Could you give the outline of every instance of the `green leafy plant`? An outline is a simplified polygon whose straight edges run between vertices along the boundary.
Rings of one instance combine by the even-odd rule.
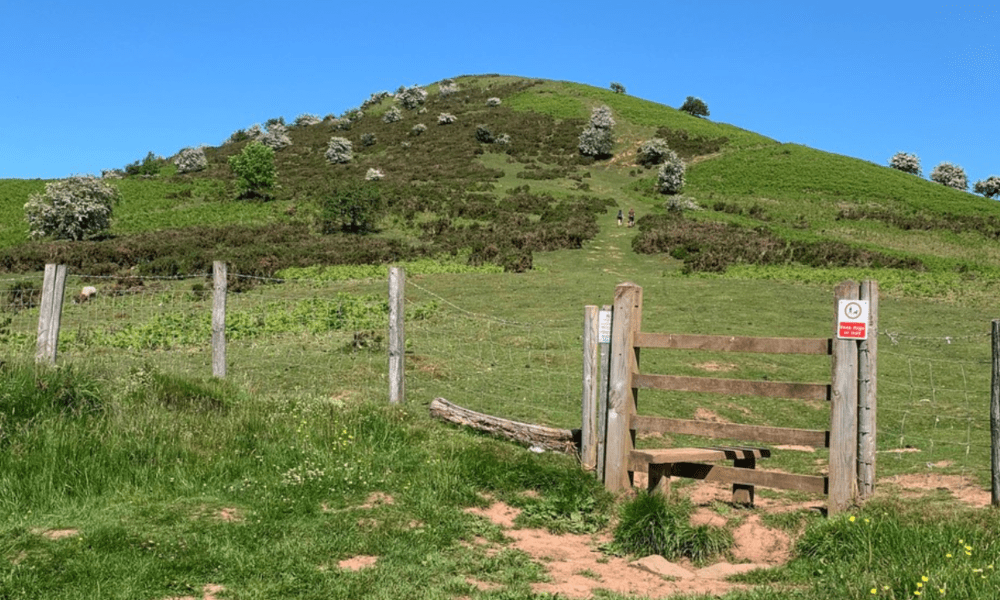
[[[321,203],[321,227],[324,233],[339,231],[354,233],[364,233],[373,230],[378,220],[383,216],[385,208],[380,189],[374,181],[367,181],[363,183],[345,182],[337,186]]]
[[[268,198],[276,185],[277,173],[274,161],[274,150],[261,142],[253,141],[246,145],[240,153],[230,157],[229,164],[232,171],[238,177],[243,197]]]
[[[163,158],[155,155],[151,150],[142,161],[136,161],[126,166],[124,170],[126,175],[133,176],[143,176],[152,177],[159,174],[163,166],[165,166],[167,161]]]
[[[707,104],[701,99],[696,97],[688,96],[683,104],[680,108],[680,110],[696,117],[708,117],[710,114]]]
[[[643,493],[622,506],[619,522],[615,529],[613,541],[607,546],[608,551],[618,554],[644,556],[656,553],[669,559],[684,557],[697,562],[702,562],[729,549],[732,544],[731,534],[724,529],[703,525],[695,527],[690,525],[689,518],[692,509],[689,501],[668,501],[659,495]]]
[[[32,238],[50,237],[58,239],[81,240],[97,236],[109,228],[114,205],[119,201],[120,195],[117,188],[99,179],[88,176],[75,176],[68,179],[46,184],[45,192],[32,194],[24,207],[26,219],[29,225],[29,233]]]
[[[619,94],[626,94],[626,89],[624,85],[618,82],[611,82],[610,88],[614,93]]]

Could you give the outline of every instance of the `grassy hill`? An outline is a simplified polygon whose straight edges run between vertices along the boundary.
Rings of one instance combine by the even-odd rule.
[[[41,189],[43,181],[0,180],[0,268],[12,272],[36,270],[47,261],[66,262],[79,272],[109,274],[135,267],[147,275],[198,272],[215,260],[228,260],[235,271],[267,276],[290,266],[366,263],[459,254],[472,264],[494,263],[516,272],[531,267],[534,252],[579,247],[597,234],[596,220],[619,208],[636,207],[641,233],[633,243],[634,250],[669,255],[684,272],[734,270],[741,277],[830,282],[848,273],[878,276],[890,292],[950,298],[958,285],[970,301],[989,296],[1000,277],[1000,256],[993,246],[1000,233],[1000,204],[865,161],[775,141],[734,126],[693,117],[670,107],[602,89],[570,83],[496,76],[472,76],[455,79],[459,92],[444,95],[432,84],[425,104],[388,124],[382,117],[394,105],[392,95],[362,104],[363,116],[328,117],[315,125],[289,125],[290,145],[277,151],[278,188],[268,202],[240,200],[228,159],[241,150],[246,141],[206,148],[208,169],[181,175],[165,160],[156,176],[129,176],[117,183],[123,196],[107,239],[77,243],[27,241],[22,207],[29,194]],[[323,234],[321,205],[349,183],[362,181],[368,169],[380,169],[385,177],[378,184],[387,209],[375,235]],[[635,149],[651,137],[663,137],[688,163],[686,186],[678,198],[655,193],[655,170],[636,165]],[[613,109],[617,142],[612,157],[600,161],[580,155],[576,144],[592,107],[604,104]],[[332,135],[347,137],[354,145],[354,161],[331,166],[323,155]],[[481,143],[475,134],[481,128],[510,138],[509,144]],[[441,113],[455,115],[451,125],[437,123]],[[687,208],[666,216],[670,202]],[[500,106],[487,106],[487,98],[500,98]]]
[[[1000,264],[994,242],[1000,230],[1000,204],[881,166],[778,141],[647,101],[578,84],[495,76],[457,77],[458,92],[444,95],[432,84],[425,106],[386,124],[391,97],[364,104],[364,117],[288,127],[292,144],[276,152],[279,186],[268,201],[241,199],[227,162],[246,142],[207,148],[207,169],[180,175],[170,163],[149,162],[158,173],[115,180],[122,196],[111,231],[100,239],[78,242],[26,240],[22,204],[46,182],[0,180],[0,268],[7,273],[0,303],[0,562],[0,598],[552,598],[535,587],[546,579],[547,558],[536,559],[512,547],[509,532],[467,511],[499,499],[521,510],[517,525],[617,538],[601,552],[634,554],[612,530],[616,520],[656,513],[648,534],[685,543],[676,557],[705,563],[730,558],[733,532],[753,521],[794,540],[788,564],[740,578],[750,588],[728,592],[728,600],[942,597],[978,600],[999,587],[1000,540],[993,511],[965,509],[951,491],[983,493],[989,483],[989,324]],[[825,338],[831,328],[832,282],[873,277],[881,282],[877,496],[866,505],[829,520],[804,507],[823,502],[800,493],[759,489],[760,507],[748,511],[716,500],[699,507],[724,525],[689,527],[690,502],[676,498],[665,508],[609,494],[569,456],[541,454],[430,419],[425,405],[438,396],[489,414],[560,427],[579,427],[581,308],[611,302],[615,285],[628,279],[643,286],[645,331]],[[642,412],[764,425],[826,428],[826,404],[642,391]],[[652,371],[751,379],[824,381],[830,372],[824,357],[661,354],[643,350],[643,367]],[[15,305],[50,261],[69,263],[73,288],[95,283],[103,292],[90,302],[64,306],[59,369],[31,365],[38,309]],[[368,266],[414,260],[407,279],[407,405],[386,407],[385,352],[371,333],[385,324],[385,280]],[[322,202],[379,168],[386,214],[369,234],[324,233]],[[211,299],[203,275],[215,260],[227,260],[234,276],[226,310],[230,372],[225,381],[208,378]],[[635,164],[635,148],[653,136],[664,137],[688,162],[686,187],[674,198],[654,192],[655,172]],[[614,155],[601,161],[579,155],[577,141],[593,106],[610,105],[617,123]],[[761,468],[814,475],[826,466],[827,454],[780,449]],[[350,164],[329,165],[323,154],[332,135],[350,138],[356,155]],[[615,227],[615,211],[635,207],[637,228]],[[348,558],[377,558],[373,567],[355,572],[338,565]],[[480,127],[511,138],[507,145],[477,141]],[[686,443],[683,439],[639,439],[639,445]],[[282,275],[286,281],[256,284],[253,276]],[[454,114],[455,123],[438,125],[440,113]]]

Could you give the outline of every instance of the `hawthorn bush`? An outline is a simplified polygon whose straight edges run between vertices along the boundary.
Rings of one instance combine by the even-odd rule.
[[[965,191],[968,186],[967,177],[963,168],[948,162],[942,162],[933,169],[929,176],[931,180],[946,186]]]
[[[177,168],[177,174],[199,171],[205,169],[208,165],[207,159],[203,148],[185,148],[180,151],[173,161]]]
[[[363,183],[345,182],[338,185],[329,196],[321,202],[321,228],[324,233],[332,233],[338,231],[354,233],[364,233],[372,230],[385,211],[385,205],[377,183],[373,181],[367,181]]]
[[[614,93],[619,94],[625,94],[626,90],[625,86],[618,82],[611,82],[610,88]]]
[[[67,179],[46,184],[44,193],[32,194],[24,206],[26,219],[29,225],[29,235],[33,238],[51,237],[57,239],[80,240],[94,237],[109,229],[113,208],[120,198],[118,189],[110,184],[92,176],[74,176]]]
[[[491,97],[486,99],[486,106],[493,107],[500,106],[502,102],[500,98],[496,97]]]
[[[976,181],[974,188],[975,193],[983,195],[988,198],[992,198],[996,196],[1000,196],[1000,176],[993,175],[985,180]]]
[[[415,85],[410,87],[401,86],[397,91],[395,95],[395,100],[401,104],[406,109],[411,110],[415,109],[424,104],[428,95],[425,89]]]
[[[456,116],[450,113],[440,113],[438,117],[438,125],[446,125],[453,124],[457,120]]]
[[[444,97],[457,93],[459,90],[457,83],[451,79],[445,79],[439,86],[439,91],[440,95]]]
[[[322,120],[318,116],[306,113],[300,115],[295,119],[294,124],[299,127],[313,125],[320,123]]]
[[[642,165],[648,167],[655,166],[662,163],[666,158],[668,153],[672,153],[665,139],[660,138],[654,138],[642,143],[637,151],[637,162]]]
[[[587,156],[600,157],[610,156],[614,143],[614,138],[612,130],[615,124],[610,108],[605,105],[593,109],[589,124],[580,135],[578,147],[580,153]]]
[[[382,119],[384,123],[393,123],[399,121],[403,118],[402,113],[397,106],[392,106],[384,113]]]
[[[889,159],[889,166],[894,169],[920,176],[921,170],[919,159],[915,154],[910,154],[902,152],[898,152]]]
[[[685,165],[678,155],[674,152],[668,149],[665,154],[663,162],[658,172],[657,188],[659,192],[666,194],[676,194],[682,189],[684,182]]]
[[[325,156],[328,162],[338,164],[349,163],[353,158],[353,145],[348,139],[341,137],[333,136],[329,141]]]
[[[287,133],[287,128],[283,122],[284,121],[272,120],[267,123],[267,131],[258,138],[261,143],[273,150],[278,150],[292,144],[291,140]]]
[[[277,175],[274,160],[274,150],[260,141],[252,141],[245,146],[241,152],[229,158],[229,164],[232,171],[238,177],[242,197],[250,197],[267,198],[276,185]]]

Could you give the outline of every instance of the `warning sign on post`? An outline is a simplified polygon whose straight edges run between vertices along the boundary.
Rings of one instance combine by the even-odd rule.
[[[610,344],[611,338],[612,312],[603,310],[599,312],[599,343],[606,344]]]
[[[839,300],[838,313],[837,338],[844,339],[867,340],[867,328],[869,305],[868,300]]]

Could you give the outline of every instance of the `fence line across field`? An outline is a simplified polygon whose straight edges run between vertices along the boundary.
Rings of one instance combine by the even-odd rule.
[[[320,319],[334,297],[359,293],[357,283],[310,281],[301,286],[279,286],[281,279],[253,278],[259,284],[237,294],[217,292],[213,273],[166,277],[126,278],[63,273],[66,290],[59,315],[59,344],[52,344],[54,296],[41,297],[37,287],[50,288],[61,277],[53,264],[48,279],[44,273],[0,280],[3,310],[0,314],[0,359],[32,359],[72,364],[100,364],[121,372],[146,360],[165,372],[233,378],[259,389],[281,385],[349,390],[370,397],[389,395],[387,343],[392,343],[406,381],[398,390],[422,398],[443,396],[474,409],[514,418],[538,417],[552,425],[574,427],[565,417],[581,399],[580,320],[511,318],[512,310],[479,313],[423,281],[404,280],[400,287],[401,313],[411,313],[402,336],[394,342],[387,321],[373,333],[370,322],[337,330],[304,327],[275,334],[276,325],[292,318]],[[916,335],[884,323],[876,335],[883,343],[879,429],[883,434],[877,454],[904,472],[950,470],[984,480],[986,471],[996,487],[1000,422],[997,410],[997,350],[989,332],[970,334]],[[77,292],[88,284],[100,286],[103,296],[82,299]],[[224,371],[219,370],[217,340],[213,351],[213,336],[225,340]],[[225,300],[223,327],[212,316],[216,300]],[[434,302],[437,316],[422,318],[419,307]],[[252,277],[228,273],[228,283]],[[149,349],[140,358],[132,347]],[[259,364],[268,365],[265,382]]]

